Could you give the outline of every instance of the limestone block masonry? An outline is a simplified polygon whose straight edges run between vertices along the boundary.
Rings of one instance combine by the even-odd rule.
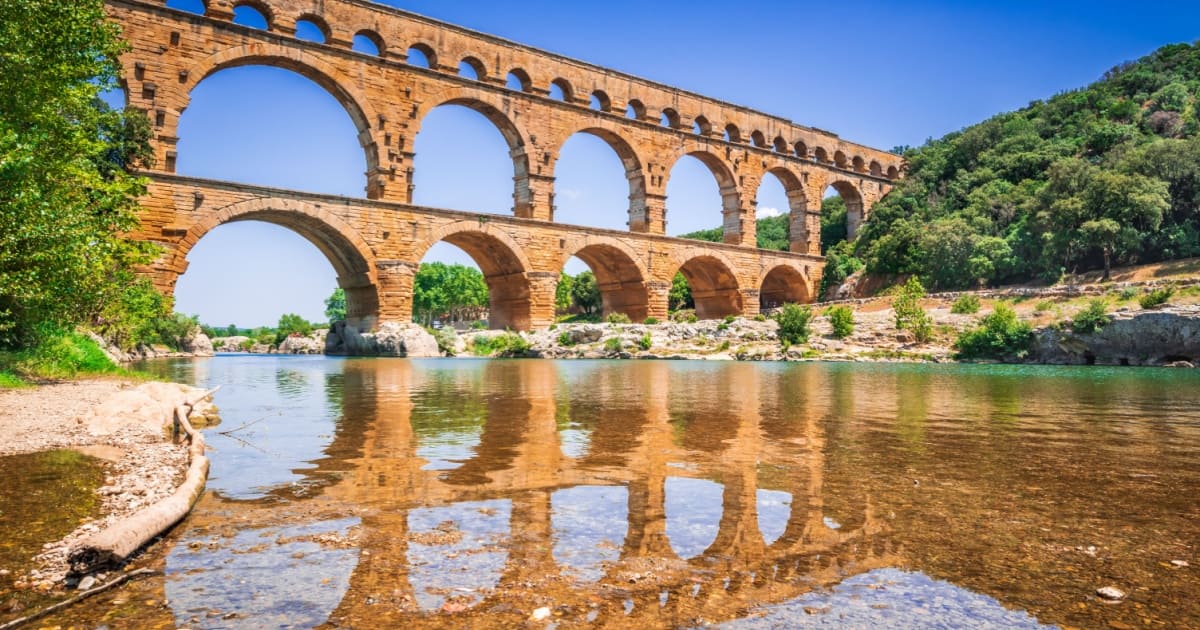
[[[467,251],[485,272],[491,296],[491,325],[495,328],[531,329],[549,325],[554,319],[554,289],[567,258],[579,256],[596,272],[606,313],[623,312],[635,320],[666,316],[668,289],[677,270],[689,278],[700,318],[757,313],[761,305],[813,300],[824,262],[819,255],[820,202],[826,188],[833,185],[848,202],[848,229],[853,233],[902,174],[902,158],[780,118],[364,0],[207,0],[205,16],[164,7],[163,0],[107,0],[107,10],[132,46],[122,59],[127,106],[146,111],[153,126],[156,160],[139,237],[163,244],[166,253],[148,272],[168,294],[186,268],[186,253],[211,229],[229,221],[264,220],[292,228],[313,242],[331,261],[347,294],[351,323],[364,331],[384,321],[410,321],[413,276],[429,246],[444,240]],[[219,70],[247,65],[275,66],[297,72],[328,90],[350,113],[367,160],[365,199],[352,199],[175,176],[177,126],[195,85]],[[466,105],[496,124],[509,145],[514,170],[513,217],[412,207],[413,143],[425,113],[444,104]],[[624,162],[629,188],[628,231],[595,229],[554,223],[554,167],[563,144],[575,133],[589,133],[607,142]],[[684,156],[695,156],[714,173],[722,194],[724,245],[665,237],[666,186],[671,167]],[[767,172],[782,181],[790,203],[789,253],[755,249],[755,194]],[[232,23],[234,8],[251,5],[268,20],[267,31]],[[295,38],[296,23],[308,21],[324,33],[323,44]],[[367,38],[379,51],[378,56],[351,50],[355,37]],[[409,64],[410,51],[419,51],[430,67]],[[460,62],[470,66],[477,79],[459,76]]]

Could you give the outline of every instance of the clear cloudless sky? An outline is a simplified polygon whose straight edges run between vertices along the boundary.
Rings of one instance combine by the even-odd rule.
[[[431,0],[384,0],[386,4],[754,108],[839,134],[843,138],[885,149],[922,142],[1061,91],[1084,86],[1118,63],[1136,59],[1165,44],[1200,39],[1200,2],[848,2],[668,0],[650,4],[628,1],[447,2]],[[178,171],[183,174],[363,197],[365,161],[349,116],[323,88],[289,71],[245,66],[216,73],[194,89],[192,103],[180,121]],[[216,228],[191,250],[188,271],[177,285],[176,308],[214,325],[273,325],[281,313],[296,312],[312,320],[323,321],[323,299],[337,286],[332,268],[314,246],[286,228],[249,221]],[[427,112],[416,140],[415,203],[500,214],[511,211],[512,163],[500,134],[479,114],[449,105]],[[579,134],[568,141],[556,169],[557,221],[625,230],[628,188],[617,156],[599,139]],[[718,226],[721,221],[716,181],[699,162],[687,157],[672,170],[668,184],[668,234]],[[782,186],[769,178],[757,195],[760,217],[787,209]],[[471,264],[469,257],[452,246],[440,243],[425,259]],[[199,0],[168,0],[168,6],[187,9]],[[577,261],[567,265],[571,274],[587,268]]]

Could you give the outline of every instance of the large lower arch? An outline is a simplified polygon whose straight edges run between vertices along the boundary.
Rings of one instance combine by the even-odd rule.
[[[777,179],[784,189],[788,204],[788,231],[789,251],[806,252],[809,238],[807,221],[808,205],[802,180],[792,171],[781,165],[767,170],[767,173]]]
[[[865,219],[863,198],[861,193],[851,182],[839,179],[829,182],[829,186],[835,190],[843,199],[846,209],[846,222],[847,240],[853,240]]]
[[[801,304],[809,302],[811,295],[808,279],[802,270],[790,264],[781,264],[772,268],[763,276],[760,286],[760,310],[776,308],[788,303]]]
[[[715,319],[733,315],[740,315],[743,311],[743,303],[737,278],[733,271],[734,265],[722,255],[710,252],[699,252],[694,255],[685,256],[677,271],[683,274],[689,285],[694,303],[697,317],[701,319]]]
[[[624,313],[634,322],[644,321],[649,315],[649,294],[645,283],[647,275],[635,252],[627,246],[612,238],[591,236],[569,242],[564,248],[563,265],[571,256],[578,258],[588,265],[595,275],[597,284],[601,294],[603,314]]]
[[[462,249],[479,266],[488,286],[489,296],[489,327],[495,329],[530,330],[534,325],[532,293],[529,271],[532,266],[520,247],[510,236],[486,223],[475,221],[458,221],[434,230],[413,249],[413,260],[421,261],[432,246],[443,241]]]
[[[477,89],[456,89],[442,92],[434,98],[430,107],[425,109],[420,124],[424,125],[424,117],[439,107],[446,106],[464,107],[480,114],[498,130],[508,147],[513,164],[513,214],[518,217],[551,219],[548,215],[552,202],[551,188],[553,177],[535,172],[530,162],[526,149],[526,135],[510,117],[501,110],[501,106],[482,100]]]
[[[617,133],[600,127],[586,127],[567,135],[566,139],[560,144],[556,153],[561,158],[566,143],[577,134],[586,134],[598,138],[608,145],[616,154],[624,169],[629,188],[628,224],[630,231],[641,232],[649,232],[649,211],[647,207],[646,184],[643,163],[633,147]]]
[[[206,78],[224,69],[256,65],[280,68],[294,72],[312,81],[327,91],[345,108],[358,132],[358,140],[365,153],[367,170],[366,195],[369,199],[384,199],[384,179],[380,173],[380,162],[378,145],[372,133],[371,121],[380,120],[379,114],[372,109],[368,99],[352,87],[356,84],[333,66],[304,51],[268,43],[257,43],[223,50],[200,61],[184,75],[178,89],[182,91],[175,117],[175,124],[186,109],[193,89]],[[173,171],[174,157],[169,154],[160,157],[167,170]]]
[[[704,150],[693,150],[680,155],[672,165],[671,172],[679,160],[685,157],[691,157],[700,161],[711,173],[717,181],[722,203],[723,225],[723,242],[734,244],[743,244],[741,208],[741,197],[737,180],[730,166],[721,158],[715,154]],[[664,190],[668,182],[664,181],[663,184]],[[671,175],[668,171],[668,180]]]
[[[237,203],[217,210],[193,224],[167,257],[164,276],[161,280],[161,287],[173,294],[176,281],[188,268],[187,255],[195,244],[208,233],[221,225],[241,221],[263,221],[291,229],[312,243],[323,253],[336,272],[338,285],[345,290],[347,301],[347,324],[361,330],[369,330],[377,323],[380,304],[376,274],[376,255],[359,233],[342,220],[316,205],[296,200],[261,198]]]

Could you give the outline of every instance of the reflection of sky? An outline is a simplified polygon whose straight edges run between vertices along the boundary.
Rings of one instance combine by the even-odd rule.
[[[446,506],[416,509],[408,512],[409,535],[438,534],[438,525],[450,521],[462,534],[461,540],[451,545],[428,545],[410,542],[407,555],[410,568],[410,579],[416,601],[422,610],[438,610],[452,596],[469,599],[472,604],[480,602],[483,594],[497,585],[504,570],[508,555],[504,544],[509,540],[511,505],[509,499],[475,502],[464,502]]]
[[[415,456],[427,460],[422,470],[450,470],[458,468],[466,461],[475,456],[475,450],[480,442],[481,430],[456,431],[445,430],[434,433],[421,432],[418,437],[418,444]]]
[[[172,548],[166,559],[165,593],[179,627],[218,628],[309,627],[324,622],[346,594],[359,557],[356,549],[327,548],[316,542],[289,542],[277,545],[276,540],[332,533],[343,535],[360,522],[356,517],[293,527],[243,530],[231,538],[209,538],[194,532]],[[231,619],[223,618],[230,613],[237,613]],[[209,618],[208,611],[219,613]]]
[[[790,514],[792,497],[788,492],[758,489],[757,494],[757,510],[758,524],[765,544],[770,545],[780,538],[786,529]]]
[[[590,443],[591,431],[582,429],[563,429],[558,432],[561,449],[564,456],[575,459],[581,458],[587,454],[588,448]]]
[[[552,524],[554,535],[554,559],[563,569],[564,574],[571,575],[584,582],[600,580],[604,574],[604,564],[618,561],[628,528],[628,490],[620,486],[580,486],[557,491],[552,496]]]
[[[832,591],[814,591],[784,604],[762,607],[762,614],[718,625],[723,628],[746,630],[804,627],[837,627],[906,629],[943,628],[1015,629],[1046,627],[1026,612],[1006,609],[996,599],[955,586],[948,582],[932,579],[922,573],[886,568],[851,577],[833,587]]]
[[[684,560],[700,555],[716,539],[722,514],[723,498],[723,485],[707,480],[676,477],[668,477],[665,482],[665,498],[666,532],[672,549]]]
[[[212,469],[207,487],[231,498],[258,498],[271,488],[297,481],[303,478],[295,470],[309,467],[308,462],[321,458],[332,439],[340,412],[326,404],[326,376],[341,371],[343,362],[322,357],[239,356],[223,356],[212,361],[212,369],[196,371],[197,385],[208,388],[221,386],[215,397],[222,421],[220,426],[205,431],[206,440],[212,451]]]

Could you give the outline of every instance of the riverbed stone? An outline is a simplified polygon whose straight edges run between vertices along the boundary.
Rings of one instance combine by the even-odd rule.
[[[374,332],[362,332],[344,322],[337,322],[326,337],[325,353],[330,355],[404,357],[412,358],[439,357],[440,353],[436,339],[422,327],[413,323],[383,322]]]

